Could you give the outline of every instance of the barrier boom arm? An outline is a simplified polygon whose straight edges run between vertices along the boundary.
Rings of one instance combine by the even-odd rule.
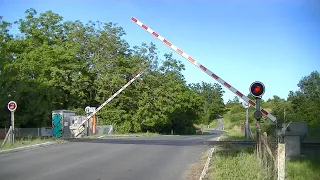
[[[217,81],[235,94],[246,102],[250,104],[252,106],[257,109],[256,104],[255,102],[250,99],[242,93],[233,87],[228,83],[214,73],[212,72],[204,66],[199,63],[194,59],[186,53],[160,35],[150,28],[134,17],[132,17],[131,20],[144,29],[158,39],[164,43],[187,60],[199,68],[211,77]],[[273,121],[276,121],[276,117],[269,113],[267,111],[260,107],[260,110],[262,114],[268,118]]]
[[[109,99],[102,104],[92,113],[88,116],[87,117],[86,119],[81,122],[79,126],[81,127],[74,128],[75,129],[79,128],[79,132],[78,133],[74,133],[76,137],[83,132],[84,129],[83,124],[84,126],[86,122],[91,118],[100,110],[119,94],[133,82],[140,76],[143,74],[143,71],[142,71],[133,78],[125,85],[110,97],[109,98]],[[72,127],[69,128],[72,129],[73,129]]]

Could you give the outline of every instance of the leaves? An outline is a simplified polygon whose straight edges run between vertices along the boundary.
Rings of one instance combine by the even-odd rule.
[[[90,21],[85,24],[79,21],[72,21],[64,20],[59,14],[49,11],[38,14],[35,9],[26,9],[24,18],[14,21],[21,33],[15,36],[9,33],[10,23],[0,19],[0,99],[4,116],[0,116],[0,126],[9,126],[9,120],[8,111],[5,106],[9,100],[15,100],[18,104],[16,115],[16,127],[28,127],[51,126],[51,111],[61,109],[67,109],[79,112],[87,106],[98,106],[118,90],[138,73],[144,69],[144,74],[122,92],[98,113],[99,123],[104,124],[113,124],[117,132],[141,132],[145,131],[167,133],[173,132],[181,134],[187,134],[196,133],[193,125],[197,120],[206,118],[210,120],[217,114],[221,113],[224,107],[222,100],[223,91],[219,85],[205,83],[197,85],[201,91],[187,85],[182,74],[185,67],[179,60],[174,59],[172,53],[159,57],[157,47],[152,43],[143,43],[139,46],[130,47],[123,37],[126,32],[115,23],[109,22],[105,23]]]

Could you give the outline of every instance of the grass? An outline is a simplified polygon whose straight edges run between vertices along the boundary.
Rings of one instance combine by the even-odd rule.
[[[246,140],[244,135],[241,131],[240,124],[234,123],[231,122],[230,119],[231,112],[230,111],[223,116],[224,120],[224,131],[228,132],[226,133],[221,136],[221,140]]]
[[[211,161],[206,179],[209,180],[213,179],[218,180],[232,179],[243,180],[253,179],[258,180],[266,180],[270,179],[270,175],[268,176],[267,172],[261,167],[254,153],[254,146],[229,145],[215,145],[215,152]],[[234,123],[230,122],[230,111],[224,115],[224,124],[226,133],[221,136],[221,140],[246,140],[245,136],[241,131],[239,124]]]
[[[317,159],[317,162],[311,162],[315,160],[316,159],[307,158],[303,160],[295,160],[297,161],[287,160],[286,163],[286,180],[310,180],[320,179],[320,165],[319,167],[320,158]]]
[[[14,144],[12,145],[8,140],[7,143],[2,147],[0,147],[0,150],[3,150],[15,148],[24,146],[37,144],[40,143],[48,142],[52,142],[56,141],[57,142],[61,142],[61,140],[60,139],[50,138],[16,138]],[[2,145],[3,140],[1,140],[0,142]]]
[[[216,128],[216,127],[218,123],[218,119],[214,119],[216,120],[211,121],[209,125],[210,128]]]
[[[224,126],[225,130],[227,130],[232,129],[233,125],[233,124],[230,119],[231,119],[231,112],[230,111],[228,112],[227,113],[223,115],[224,122]]]
[[[258,180],[265,180],[269,179],[268,175],[261,167],[258,162],[254,153],[254,146],[249,146],[223,145],[215,145],[215,152],[211,161],[206,179],[209,180],[213,179],[218,180],[232,179],[243,180],[253,179]],[[243,134],[239,125],[230,121],[230,111],[224,115],[224,125],[226,133],[221,136],[221,140],[246,140]]]
[[[209,168],[208,174],[206,178],[208,180],[213,179],[217,180],[228,179],[236,179],[240,180],[253,179],[260,180],[273,179],[265,171],[259,164],[254,153],[254,146],[225,145],[215,145],[215,152]],[[297,159],[286,160],[286,180],[293,180],[320,179],[320,148],[316,149],[311,149],[302,151],[305,156],[301,158]],[[221,140],[245,140],[245,138],[241,131],[239,124],[234,123],[230,122],[230,112],[224,115],[225,129],[226,133],[221,136]],[[318,130],[310,129],[310,135],[308,139],[319,139],[320,135],[320,131]],[[254,126],[252,126],[251,129],[254,134]]]
[[[320,179],[320,148],[313,148],[305,149],[306,148],[302,149],[302,154],[306,155],[300,158],[292,159],[287,159],[286,162],[286,180],[297,180],[316,179]]]
[[[216,180],[234,179],[241,180],[246,180],[250,179],[259,180],[266,180],[271,179],[265,171],[261,167],[256,159],[256,157],[253,152],[253,147],[246,146],[245,148],[240,146],[228,145],[215,145],[215,152],[210,165],[206,179],[209,180],[213,179]]]

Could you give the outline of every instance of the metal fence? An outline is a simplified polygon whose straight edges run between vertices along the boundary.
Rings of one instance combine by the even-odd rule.
[[[43,127],[41,128],[15,128],[15,137],[21,138],[24,137],[34,138],[45,137],[51,137],[52,135],[52,128],[50,127]],[[97,126],[96,129],[96,135],[108,135],[112,134],[113,130],[113,126],[111,125],[104,125],[102,126]],[[4,139],[9,129],[10,128],[0,128],[0,139]],[[92,130],[90,127],[90,131],[92,132]]]
[[[107,134],[108,135],[112,134],[113,130],[113,126],[111,125],[105,125],[101,126],[97,126],[96,129],[96,134],[99,135],[103,135]]]
[[[267,179],[276,179],[277,171],[277,148],[277,144],[272,138],[268,138],[267,134],[265,131],[264,133],[260,133],[260,140],[257,145],[256,149],[256,153],[259,161],[262,166],[266,171],[268,176]]]
[[[15,128],[14,133],[15,133],[15,137],[28,137],[32,138],[45,137],[51,137],[52,135],[52,131],[51,127],[47,128],[48,127],[44,127],[40,128]],[[4,128],[0,129],[0,138],[3,139],[4,139],[7,132],[8,132],[9,128]]]

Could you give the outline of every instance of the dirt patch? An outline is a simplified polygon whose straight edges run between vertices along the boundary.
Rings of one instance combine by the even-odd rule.
[[[191,164],[191,166],[190,166],[185,179],[188,180],[199,180],[199,178],[202,172],[205,165],[207,159],[210,152],[210,150],[209,150],[205,152],[203,152],[201,157],[199,161],[195,163]]]

